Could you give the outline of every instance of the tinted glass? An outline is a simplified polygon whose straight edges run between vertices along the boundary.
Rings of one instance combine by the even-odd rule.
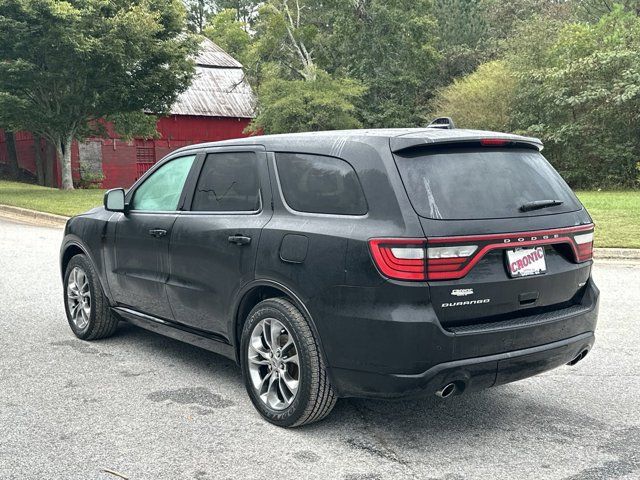
[[[253,152],[228,152],[230,153],[211,154],[207,156],[196,189],[192,206],[192,210],[197,211],[224,212],[239,211],[257,211],[260,207],[260,196],[257,157]]]
[[[277,160],[278,173],[286,202],[293,209],[301,212],[350,215],[364,215],[367,211],[367,205],[360,183],[354,170],[347,162],[333,157],[305,154],[277,153]]]
[[[179,200],[187,177],[195,158],[195,155],[178,158],[170,161],[162,166],[148,177],[135,191],[132,203],[132,209],[136,210],[153,211],[173,211],[177,210]]]
[[[581,206],[572,192],[560,176],[538,151],[525,149],[437,149],[427,154],[419,153],[409,156],[396,156],[396,161],[411,201],[419,215],[435,219],[476,219],[499,218],[545,215],[579,210]],[[519,211],[522,204],[539,200],[561,200],[563,205],[525,212]]]

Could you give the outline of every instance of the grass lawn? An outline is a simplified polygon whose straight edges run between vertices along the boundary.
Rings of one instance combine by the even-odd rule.
[[[596,247],[613,247],[640,248],[640,191],[581,191],[576,193],[592,216],[596,224]],[[86,190],[63,191],[27,184],[0,180],[0,204],[10,205],[63,215],[70,216],[80,213],[102,204],[104,191],[95,189]]]
[[[640,191],[580,191],[576,193],[591,215],[596,225],[596,232],[595,247],[601,247],[640,248]]]
[[[103,204],[104,190],[94,189],[66,191],[22,183],[0,180],[0,204],[9,205],[67,216],[72,216]]]

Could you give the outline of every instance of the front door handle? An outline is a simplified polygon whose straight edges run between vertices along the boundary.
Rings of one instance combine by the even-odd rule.
[[[167,230],[163,229],[152,229],[148,231],[149,235],[153,236],[157,238],[163,237],[167,235]]]
[[[250,244],[251,240],[251,237],[246,236],[242,235],[234,235],[228,237],[228,241],[231,243],[238,245],[246,245]]]

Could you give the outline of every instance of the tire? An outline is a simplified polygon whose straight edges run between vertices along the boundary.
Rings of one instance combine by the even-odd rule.
[[[73,256],[67,266],[64,278],[64,304],[68,322],[74,334],[82,340],[95,340],[105,338],[114,334],[118,324],[118,319],[111,311],[108,300],[104,294],[96,271],[89,259],[83,254]]]
[[[318,421],[326,417],[332,410],[337,400],[337,396],[332,386],[316,339],[307,321],[300,311],[290,302],[283,298],[271,298],[263,301],[256,305],[249,314],[242,330],[240,355],[243,375],[247,391],[255,407],[266,420],[275,425],[282,427],[295,427]],[[266,338],[275,339],[271,335],[272,330],[282,332],[276,341],[267,341]],[[291,399],[288,394],[293,391],[289,386],[294,386],[297,372],[297,388]],[[275,381],[273,372],[279,373]],[[284,345],[281,350],[276,344]],[[288,344],[293,340],[293,348]]]

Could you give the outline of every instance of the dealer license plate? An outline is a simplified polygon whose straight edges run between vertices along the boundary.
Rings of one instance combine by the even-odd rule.
[[[544,247],[536,247],[534,248],[521,248],[510,250],[506,250],[507,264],[507,268],[511,277],[521,277],[541,274],[546,272],[546,265]]]

